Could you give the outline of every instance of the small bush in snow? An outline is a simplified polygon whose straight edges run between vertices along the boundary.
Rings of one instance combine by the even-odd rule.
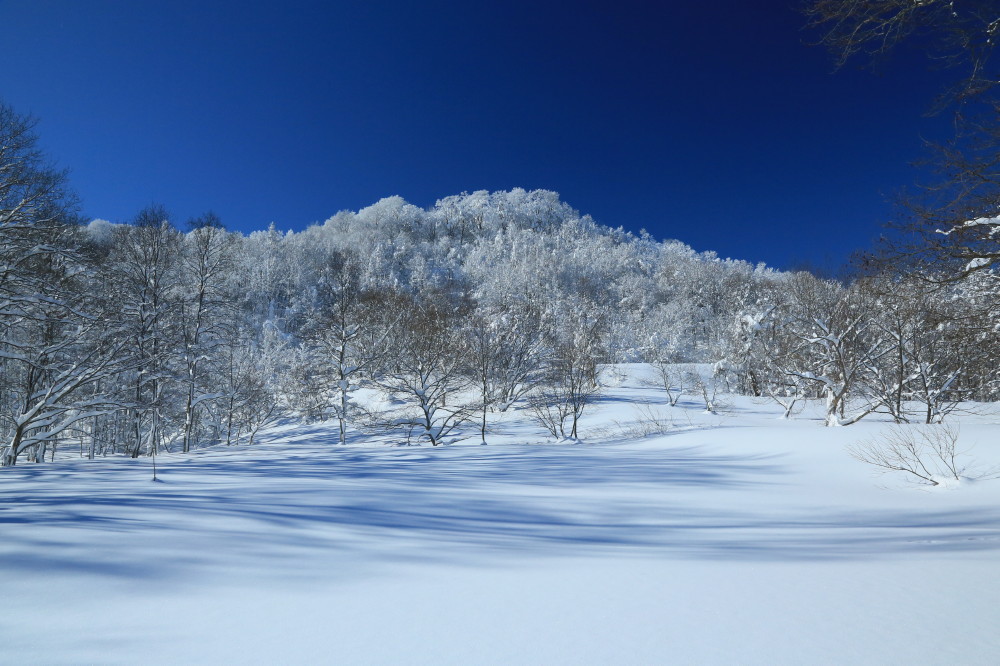
[[[958,450],[959,429],[948,424],[920,428],[897,426],[883,432],[874,438],[860,442],[849,447],[850,454],[855,459],[888,471],[902,472],[916,478],[920,484],[937,486],[946,481],[959,481],[966,471],[966,466],[958,461],[963,452]]]

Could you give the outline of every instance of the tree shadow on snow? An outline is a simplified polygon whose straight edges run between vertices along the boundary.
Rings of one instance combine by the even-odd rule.
[[[926,552],[991,551],[1000,548],[1000,509],[839,513],[782,505],[767,516],[744,507],[745,492],[780,496],[786,471],[774,456],[720,455],[700,446],[651,450],[522,446],[442,448],[372,449],[285,445],[233,454],[194,456],[161,464],[162,486],[141,482],[108,465],[103,482],[77,488],[60,476],[41,476],[4,494],[0,519],[0,567],[7,572],[22,569],[79,572],[130,578],[182,577],[194,570],[224,569],[306,576],[339,561],[345,576],[356,562],[436,560],[466,565],[508,555],[619,555],[748,561],[847,560]]]

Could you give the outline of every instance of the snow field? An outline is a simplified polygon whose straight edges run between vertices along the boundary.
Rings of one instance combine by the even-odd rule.
[[[3,575],[0,663],[408,663],[447,664],[494,663],[993,664],[1000,653],[997,566],[1000,547],[1000,480],[929,489],[874,471],[849,457],[846,446],[889,426],[876,418],[845,428],[822,428],[820,410],[781,422],[776,406],[727,395],[727,411],[711,416],[689,395],[674,409],[642,381],[643,368],[636,367],[584,414],[581,444],[554,444],[518,413],[503,417],[485,448],[475,439],[449,447],[391,447],[384,437],[338,447],[336,424],[272,428],[255,447],[217,448],[159,458],[160,483],[152,483],[149,459],[70,460],[0,469],[0,571]],[[983,466],[998,464],[995,414],[960,415],[963,442]],[[649,412],[673,426],[661,435],[633,436]]]

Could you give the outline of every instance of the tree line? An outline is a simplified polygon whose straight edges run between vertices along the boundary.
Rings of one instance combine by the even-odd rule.
[[[960,401],[997,399],[995,276],[988,266],[954,281],[930,280],[934,275],[873,272],[843,283],[699,253],[682,243],[602,226],[547,191],[476,192],[447,197],[425,210],[392,196],[356,212],[344,211],[297,234],[270,229],[245,235],[228,231],[212,212],[178,226],[162,206],[149,206],[124,223],[81,220],[65,176],[38,150],[33,120],[0,105],[0,445],[4,465],[43,460],[70,446],[86,457],[184,452],[206,445],[252,443],[258,430],[282,416],[337,422],[341,445],[358,432],[395,431],[400,441],[442,444],[458,436],[488,438],[489,414],[519,407],[555,437],[578,437],[578,418],[601,390],[600,367],[611,363],[648,362],[659,368],[672,402],[683,387],[708,395],[707,384],[779,401],[790,415],[804,399],[825,399],[827,425],[847,425],[877,410],[902,420],[941,421]],[[704,364],[698,372],[677,373],[686,364]]]

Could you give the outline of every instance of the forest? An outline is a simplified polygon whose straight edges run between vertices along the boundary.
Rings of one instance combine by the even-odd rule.
[[[181,225],[160,205],[149,206],[124,223],[82,219],[66,178],[39,149],[33,119],[0,106],[0,432],[3,465],[44,461],[58,450],[78,449],[81,456],[146,456],[219,444],[251,444],[258,430],[283,418],[337,421],[341,445],[355,433],[396,431],[400,443],[442,444],[463,437],[488,441],[489,413],[521,406],[554,438],[577,438],[580,414],[602,389],[598,370],[609,363],[644,362],[656,366],[666,396],[698,395],[710,412],[717,392],[731,392],[774,399],[789,417],[805,400],[823,400],[826,426],[848,425],[878,411],[900,422],[940,423],[961,402],[997,400],[999,348],[991,255],[997,218],[977,218],[937,230],[954,257],[934,264],[879,264],[857,269],[849,279],[825,279],[803,271],[786,272],[693,250],[682,242],[605,227],[546,190],[479,191],[444,197],[426,210],[391,196],[358,211],[343,211],[301,232],[231,233],[211,211]]]

